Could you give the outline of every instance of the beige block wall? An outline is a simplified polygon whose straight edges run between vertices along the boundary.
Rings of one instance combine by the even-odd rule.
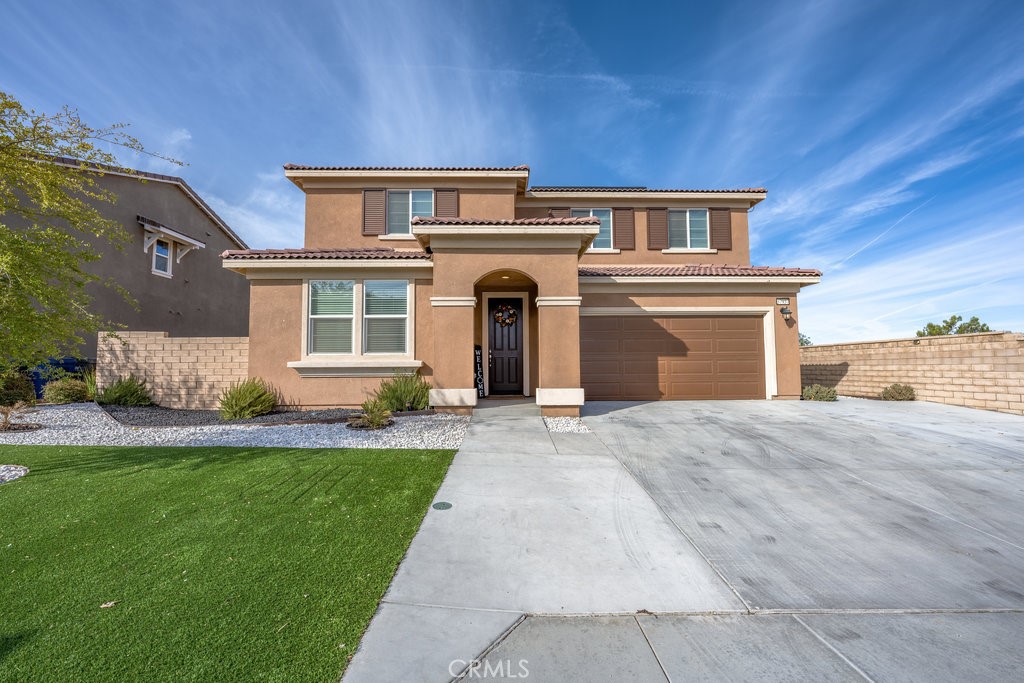
[[[995,332],[967,335],[958,335],[804,347],[800,349],[802,383],[806,386],[815,383],[837,388],[839,395],[876,398],[887,385],[898,382],[913,386],[919,399],[923,400],[1024,415],[1024,335],[1008,332]]]
[[[97,357],[97,383],[101,388],[112,384],[118,377],[133,374],[146,380],[155,404],[171,408],[216,409],[222,392],[232,383],[248,377],[249,342],[247,337],[171,337],[165,332],[119,332],[116,338],[101,333],[98,340]]]

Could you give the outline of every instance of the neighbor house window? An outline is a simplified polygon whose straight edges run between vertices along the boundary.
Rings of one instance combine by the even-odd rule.
[[[408,307],[408,282],[404,280],[366,280],[364,284],[363,326],[364,334],[364,354],[406,354]]]
[[[611,249],[613,244],[612,233],[613,228],[612,223],[612,213],[611,209],[593,209],[571,209],[571,217],[595,217],[600,219],[600,224],[599,233],[592,243],[590,249]]]
[[[433,190],[389,190],[387,200],[387,234],[411,234],[411,219],[415,217],[432,217],[434,212],[434,195]]]
[[[152,269],[153,273],[167,276],[171,276],[171,246],[169,242],[164,240],[159,239],[155,241],[153,254]]]
[[[309,314],[308,343],[309,353],[334,353],[351,354],[353,350],[354,306],[354,281],[316,280],[309,283]]]
[[[669,247],[675,249],[707,249],[709,245],[709,222],[707,209],[684,209],[668,211]]]

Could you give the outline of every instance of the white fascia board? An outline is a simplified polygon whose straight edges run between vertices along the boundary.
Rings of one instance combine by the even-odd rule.
[[[628,286],[634,284],[656,283],[661,284],[684,283],[731,283],[812,285],[820,282],[820,276],[579,276],[579,284],[603,284]]]
[[[429,269],[433,267],[433,262],[427,259],[397,259],[393,260],[375,259],[310,259],[306,258],[294,259],[283,258],[279,259],[233,259],[229,258],[222,261],[222,267],[232,270],[308,269],[383,269],[400,269],[404,268],[417,269]]]
[[[744,192],[688,192],[656,191],[633,192],[625,191],[535,191],[531,190],[526,192],[526,198],[549,199],[617,199],[639,201],[661,199],[740,200],[758,202],[766,198],[766,193]]]

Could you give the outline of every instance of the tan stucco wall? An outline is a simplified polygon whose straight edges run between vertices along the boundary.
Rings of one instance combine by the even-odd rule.
[[[733,249],[721,250],[716,254],[665,254],[658,250],[648,250],[647,245],[647,206],[663,208],[667,206],[671,208],[707,208],[707,204],[675,202],[670,205],[664,202],[640,206],[635,202],[610,202],[577,200],[572,202],[572,208],[599,208],[634,207],[635,239],[635,250],[621,250],[619,254],[584,254],[580,264],[617,264],[621,265],[673,263],[677,264],[696,263],[712,263],[738,265],[751,265],[748,226],[748,210],[741,208],[732,208],[731,219]],[[516,207],[516,218],[528,218],[547,217],[548,206],[520,205]],[[559,201],[556,206],[567,206],[567,202]]]
[[[418,249],[420,245],[414,240],[383,239],[377,236],[363,236],[362,231],[362,188],[344,188],[314,189],[306,190],[305,248],[358,247],[382,247]],[[459,187],[459,214],[463,217],[491,219],[507,219],[514,215],[515,195],[514,189]],[[388,182],[387,187],[391,189],[411,188],[428,189],[435,187],[458,187],[449,182],[428,184]]]
[[[122,376],[133,374],[146,380],[151,397],[156,404],[164,407],[211,410],[218,408],[221,393],[233,383],[245,379],[248,365],[248,339],[244,337],[171,337],[165,332],[147,332],[121,331],[116,338],[103,334],[99,334],[96,367],[97,383],[100,388],[108,386]]]
[[[910,384],[914,389],[918,398],[923,400],[1024,415],[1024,335],[1006,331],[967,335],[957,335],[803,347],[800,351],[803,385],[818,384],[836,388],[840,395],[878,398],[884,388],[893,383]]]
[[[784,399],[798,399],[801,391],[798,327],[799,314],[797,296],[791,293],[753,294],[639,294],[593,293],[583,293],[582,307],[586,308],[605,307],[698,307],[710,309],[744,307],[770,307],[774,309],[775,351],[778,388],[775,398]],[[793,311],[792,319],[787,324],[778,312],[779,306],[775,305],[776,295],[790,298],[789,308]]]

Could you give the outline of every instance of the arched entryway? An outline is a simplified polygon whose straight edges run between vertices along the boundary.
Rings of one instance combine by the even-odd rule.
[[[473,286],[478,305],[475,310],[475,344],[480,350],[479,362],[475,372],[477,381],[486,396],[531,396],[538,382],[538,317],[536,303],[538,292],[538,285],[528,274],[512,269],[502,269],[485,274]]]

